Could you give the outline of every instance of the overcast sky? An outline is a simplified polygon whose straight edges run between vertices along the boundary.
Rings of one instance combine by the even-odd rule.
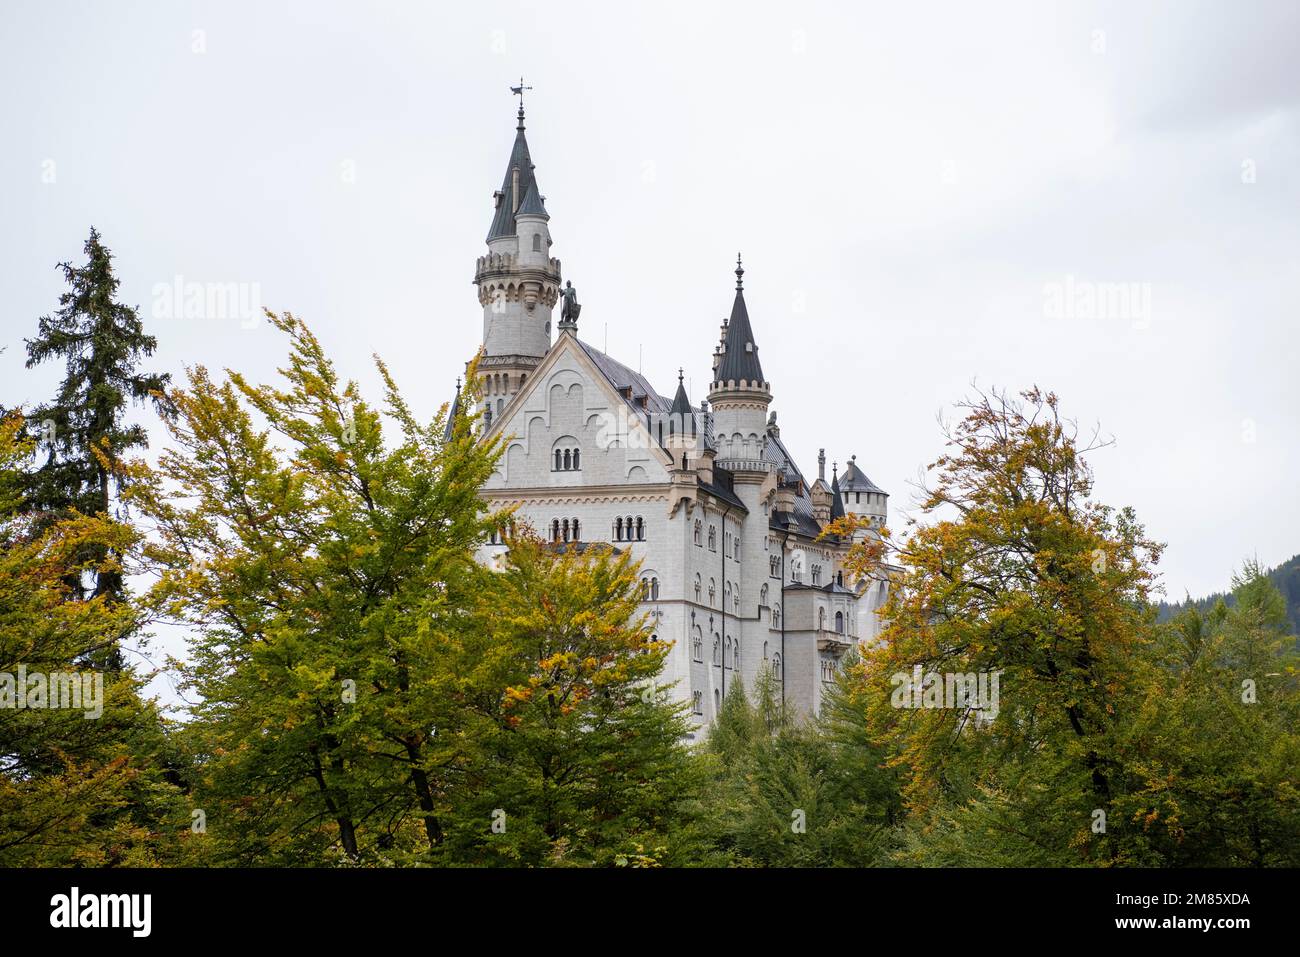
[[[374,386],[371,352],[387,359],[415,406],[430,414],[447,398],[482,332],[472,277],[515,131],[510,83],[527,78],[528,136],[558,255],[583,304],[580,336],[644,372],[670,396],[679,364],[699,401],[743,250],[748,306],[785,441],[812,475],[819,446],[842,464],[852,453],[900,513],[913,498],[908,484],[942,447],[935,416],[978,384],[1018,389],[1036,383],[1059,393],[1065,413],[1115,436],[1116,446],[1093,457],[1101,500],[1135,507],[1152,536],[1169,544],[1162,567],[1171,597],[1218,590],[1247,556],[1273,565],[1300,551],[1297,306],[1300,301],[1300,16],[1294,3],[937,4],[483,3],[7,3],[0,14],[0,203],[1,405],[37,402],[50,394],[60,370],[24,371],[22,340],[58,302],[58,260],[77,259],[92,223],[115,254],[124,300],[139,305],[160,346],[155,366],[178,374],[193,362],[269,377],[285,344],[265,322],[155,315],[156,284],[244,282],[266,305],[305,317],[346,374]],[[1088,295],[1116,282],[1136,293],[1127,304],[1088,304]]]

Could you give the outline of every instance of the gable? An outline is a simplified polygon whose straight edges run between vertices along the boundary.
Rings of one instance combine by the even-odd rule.
[[[642,421],[573,337],[563,336],[510,402],[494,420],[489,433],[510,436],[498,469],[485,486],[490,489],[652,484],[668,482],[668,455],[653,439]]]

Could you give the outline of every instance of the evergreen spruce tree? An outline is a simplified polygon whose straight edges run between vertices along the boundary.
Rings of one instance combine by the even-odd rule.
[[[30,413],[29,422],[39,423],[46,442],[44,463],[31,474],[24,507],[41,515],[38,529],[76,513],[90,516],[111,514],[114,488],[120,488],[121,474],[118,465],[127,452],[148,445],[144,427],[124,421],[128,403],[152,402],[161,413],[167,410],[162,394],[168,383],[168,375],[139,371],[140,362],[154,353],[157,339],[145,332],[137,310],[117,301],[119,282],[113,271],[111,254],[93,227],[83,248],[88,260],[83,266],[59,264],[69,287],[60,297],[60,310],[39,320],[38,336],[26,341],[28,368],[56,358],[64,361],[67,370],[54,400]],[[87,566],[98,567],[92,588],[79,581],[70,582],[73,591],[120,598],[124,588],[121,569],[102,560],[104,545],[88,545],[96,554],[83,556]],[[114,665],[120,667],[120,658],[113,652]]]

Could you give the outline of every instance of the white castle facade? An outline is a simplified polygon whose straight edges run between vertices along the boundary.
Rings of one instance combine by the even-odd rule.
[[[680,374],[671,400],[636,372],[580,339],[572,292],[567,299],[527,143],[521,105],[517,134],[475,279],[483,312],[483,353],[478,370],[485,429],[509,438],[498,469],[482,492],[495,506],[514,505],[520,518],[561,547],[580,549],[598,543],[629,551],[641,562],[644,605],[658,638],[673,642],[662,677],[689,704],[698,726],[712,722],[726,693],[738,678],[752,689],[761,669],[770,669],[790,706],[814,714],[847,649],[874,636],[887,582],[850,580],[843,563],[850,541],[821,537],[824,525],[847,512],[869,518],[872,531],[885,523],[888,495],[869,480],[853,459],[827,483],[824,450],[812,481],[795,464],[776,426],[773,385],[764,372],[744,296],[742,268],[738,258],[733,305],[713,352],[708,396],[693,405]],[[494,563],[508,545],[495,541],[482,549],[480,560]],[[553,336],[552,311],[561,313]]]

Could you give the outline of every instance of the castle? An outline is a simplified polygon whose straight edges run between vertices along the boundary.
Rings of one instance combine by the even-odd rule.
[[[551,256],[550,220],[527,145],[521,97],[515,141],[494,207],[485,254],[477,259],[474,277],[483,314],[483,351],[477,370],[484,429],[509,438],[498,468],[482,491],[494,506],[516,505],[521,518],[562,547],[584,548],[597,542],[630,552],[641,561],[643,605],[659,639],[673,641],[663,676],[689,704],[698,727],[710,723],[737,677],[752,689],[761,669],[770,669],[790,707],[815,714],[845,652],[877,631],[875,610],[884,602],[888,581],[851,581],[842,566],[850,540],[820,535],[826,523],[852,512],[871,523],[855,534],[875,535],[887,517],[888,494],[870,481],[851,456],[844,472],[827,478],[824,449],[810,482],[783,444],[744,293],[744,270],[738,256],[733,305],[714,348],[708,397],[693,404],[680,372],[671,400],[656,390],[646,378],[579,338],[576,293],[562,282],[560,261]],[[496,562],[508,545],[496,537],[479,552],[481,561]],[[562,302],[554,340],[551,317]]]

